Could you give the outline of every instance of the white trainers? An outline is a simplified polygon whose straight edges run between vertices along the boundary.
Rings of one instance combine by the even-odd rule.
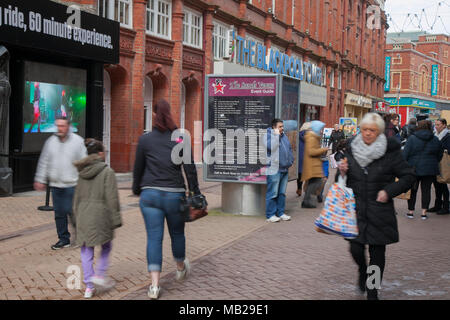
[[[84,296],[84,298],[89,299],[93,297],[95,293],[95,288],[86,288]]]
[[[160,292],[161,288],[159,287],[160,286],[156,287],[152,285],[149,288],[148,293],[148,297],[151,299],[158,299]]]
[[[103,289],[108,290],[114,287],[115,286],[115,282],[114,280],[107,277],[93,276],[90,280],[94,285],[102,288]]]
[[[278,218],[280,218],[280,219],[284,221],[288,221],[291,220],[291,216],[289,216],[285,214],[284,214]]]
[[[275,216],[276,215],[274,215],[265,221],[270,222],[274,222],[272,223],[276,222],[279,222],[281,219],[280,218]]]
[[[184,261],[185,269],[181,271],[177,270],[176,273],[176,281],[183,281],[190,273],[190,264],[188,260],[186,258]]]

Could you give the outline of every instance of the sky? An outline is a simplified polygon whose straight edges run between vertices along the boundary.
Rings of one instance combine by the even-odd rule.
[[[436,34],[437,33],[450,34],[450,0],[386,0],[385,11],[388,16],[388,23],[390,27],[387,32],[416,31],[420,31],[421,30],[419,26],[421,26],[423,31]]]

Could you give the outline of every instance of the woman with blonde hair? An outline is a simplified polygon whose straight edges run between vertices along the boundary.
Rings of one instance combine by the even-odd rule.
[[[358,237],[350,241],[350,251],[359,268],[359,287],[362,292],[367,291],[367,300],[378,300],[378,287],[366,287],[367,273],[367,265],[365,255],[365,245],[369,247],[370,260],[369,265],[378,267],[380,284],[382,279],[385,263],[385,255],[386,245],[398,242],[399,236],[393,198],[410,189],[415,179],[414,170],[402,157],[400,142],[394,137],[387,138],[384,133],[385,123],[379,115],[374,113],[369,113],[364,116],[360,125],[361,131],[357,136],[348,142],[344,159],[338,163],[337,181],[339,174],[346,178],[346,183],[353,191],[355,196],[357,221],[359,232]]]

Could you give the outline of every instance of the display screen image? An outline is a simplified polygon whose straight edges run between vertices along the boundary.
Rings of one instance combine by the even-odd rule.
[[[24,106],[23,115],[24,119],[24,123],[23,127],[24,133],[50,133],[57,132],[55,124],[56,118],[61,116],[66,117],[70,120],[72,128],[72,132],[79,132],[79,128],[84,128],[86,108],[86,94],[85,89],[73,86],[33,81],[26,81],[25,85]]]

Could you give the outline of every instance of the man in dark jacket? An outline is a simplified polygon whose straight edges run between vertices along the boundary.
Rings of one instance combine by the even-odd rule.
[[[334,129],[331,134],[328,146],[332,144],[332,154],[336,153],[338,143],[342,140],[345,139],[345,135],[343,131],[340,129],[338,124],[334,124]]]
[[[288,170],[294,161],[293,151],[288,138],[284,133],[284,128],[283,121],[279,119],[274,119],[272,122],[272,128],[267,128],[267,153],[270,160],[270,166],[267,172],[266,212],[267,222],[289,221],[291,217],[285,214],[285,196],[288,180]]]
[[[436,197],[434,207],[428,210],[428,212],[435,212],[440,215],[450,213],[449,208],[449,192],[447,184],[439,183],[436,179],[433,183],[435,188]],[[438,119],[435,123],[436,134],[437,138],[441,141],[443,151],[447,150],[447,153],[450,149],[450,133],[447,128],[447,123],[446,119]]]

